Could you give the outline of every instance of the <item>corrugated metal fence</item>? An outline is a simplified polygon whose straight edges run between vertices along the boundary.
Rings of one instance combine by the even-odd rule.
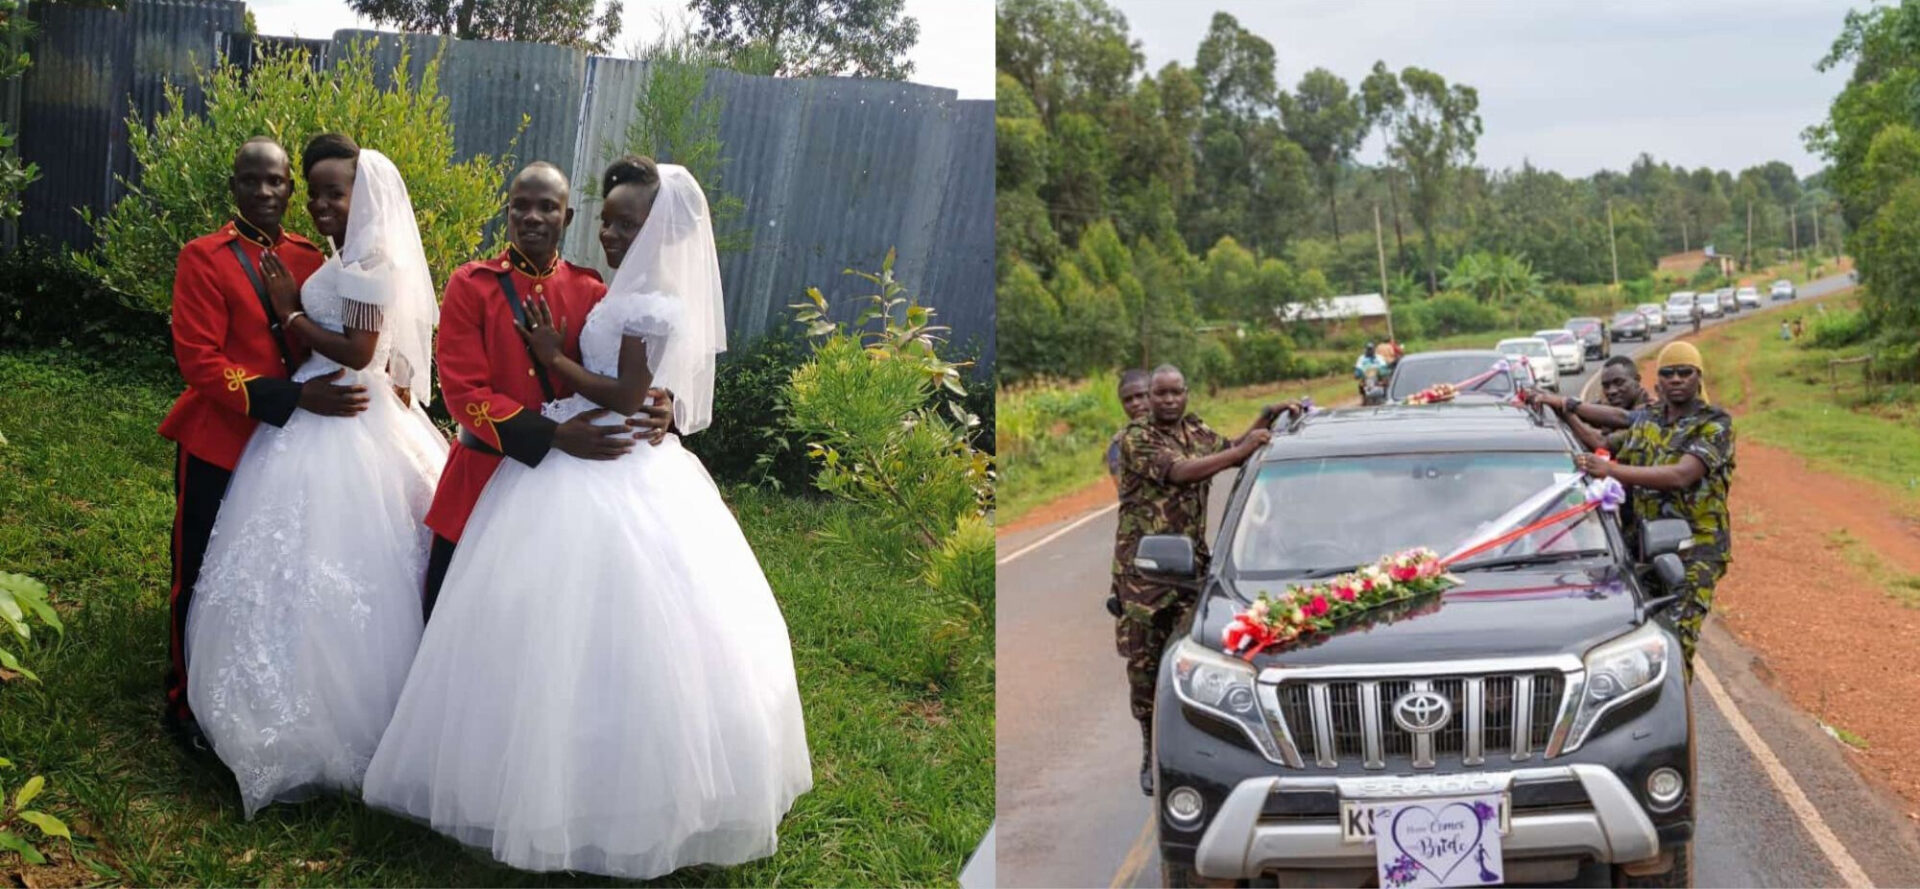
[[[836,304],[836,317],[851,317],[868,285],[841,273],[847,267],[876,271],[889,247],[900,251],[895,273],[990,367],[993,355],[993,103],[959,100],[952,90],[903,83],[834,78],[791,80],[714,71],[707,78],[706,97],[723,102],[721,185],[744,201],[754,247],[722,256],[731,336],[736,345],[782,323],[806,286],[819,286]],[[93,240],[75,209],[103,212],[122,194],[114,176],[134,176],[123,122],[130,112],[149,122],[159,110],[163,82],[185,87],[188,107],[201,108],[193,67],[215,57],[249,65],[257,47],[238,35],[245,4],[223,0],[130,0],[127,11],[36,4],[29,9],[40,28],[21,106],[21,154],[42,167],[43,178],[28,191],[20,234],[85,247]],[[506,153],[525,113],[532,119],[516,150],[521,161],[546,160],[572,172],[578,190],[597,177],[632,120],[648,66],[549,45],[482,41],[447,41],[440,75],[461,156]],[[376,39],[375,60],[390,68],[407,42],[416,76],[441,47],[442,37],[342,30],[330,41],[299,41],[326,62],[349,40]],[[583,200],[564,249],[568,260],[604,268],[596,238],[598,201]],[[259,38],[261,44],[287,45],[285,38]]]

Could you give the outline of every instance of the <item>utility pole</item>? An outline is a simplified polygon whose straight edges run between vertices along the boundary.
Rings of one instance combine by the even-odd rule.
[[[1813,223],[1814,239],[1813,252],[1816,263],[1819,259],[1819,252],[1822,246],[1819,224],[1821,213],[1817,208],[1813,215]]]
[[[1384,304],[1389,298],[1385,263],[1384,258],[1384,244],[1378,204],[1373,205],[1376,240],[1376,245],[1382,298]],[[1389,303],[1387,315],[1388,337],[1389,342],[1396,342],[1394,335],[1391,308]]]
[[[1688,224],[1684,216],[1681,220],[1681,224],[1683,236],[1683,252],[1690,252],[1690,240]]]
[[[1618,274],[1617,247],[1615,242],[1614,223],[1610,198],[1606,203],[1607,214],[1609,229],[1609,244],[1612,266],[1613,288],[1617,292],[1620,285]]]

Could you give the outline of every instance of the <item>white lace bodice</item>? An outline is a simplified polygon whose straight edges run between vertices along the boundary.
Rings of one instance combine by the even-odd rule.
[[[582,327],[579,341],[583,366],[590,372],[611,377],[618,377],[622,340],[629,335],[641,336],[645,342],[650,369],[657,373],[663,356],[681,317],[681,302],[676,298],[662,292],[606,296],[592,309]],[[550,403],[543,410],[543,415],[561,422],[575,414],[597,407],[579,394]]]
[[[357,329],[380,329],[380,307],[352,299],[343,292],[342,283],[344,274],[339,257],[335,255],[329,258],[301,287],[301,308],[312,321],[335,333],[343,333],[350,319]],[[326,374],[342,367],[338,363],[315,351],[293,377],[297,382]],[[390,338],[381,336],[366,370],[385,372],[392,349]]]

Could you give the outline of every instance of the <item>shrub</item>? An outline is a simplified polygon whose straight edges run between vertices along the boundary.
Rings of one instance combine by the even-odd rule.
[[[1566,313],[1562,308],[1539,297],[1527,297],[1514,306],[1510,314],[1512,326],[1521,328],[1534,329],[1557,328],[1564,322]]]
[[[1422,308],[1427,320],[1427,335],[1434,337],[1444,337],[1456,334],[1489,331],[1498,328],[1501,320],[1497,310],[1490,306],[1485,305],[1464,294],[1453,292],[1445,292],[1426,300]]]
[[[1272,382],[1286,379],[1291,371],[1292,343],[1283,332],[1269,330],[1256,330],[1247,333],[1244,337],[1230,341],[1234,368],[1235,382],[1239,384]]]
[[[1688,286],[1695,290],[1707,290],[1716,289],[1725,283],[1724,275],[1722,276],[1716,263],[1707,263],[1699,268],[1688,281]]]
[[[283,225],[317,239],[305,207],[304,184],[298,181],[299,154],[308,138],[322,132],[339,131],[391,158],[404,177],[417,213],[422,241],[438,289],[458,266],[480,254],[485,227],[499,214],[512,159],[481,155],[457,163],[448,102],[438,91],[439,58],[430,61],[419,83],[410,82],[406,48],[393,71],[376,74],[369,43],[354,43],[329,70],[315,71],[304,51],[268,54],[247,72],[227,63],[198,75],[207,103],[205,116],[187,113],[178,88],[167,86],[167,111],[156,118],[151,131],[136,119],[128,119],[130,148],[142,171],[140,181],[102,218],[88,218],[101,242],[100,255],[81,258],[82,268],[160,313],[169,311],[175,262],[181,245],[215,229],[233,213],[227,183],[235,150],[250,137],[264,134],[281,142],[291,158],[297,184]]]
[[[73,255],[60,248],[30,242],[0,256],[0,348],[54,348],[84,356],[110,358],[117,363],[172,369],[167,317],[104,284],[82,268]]]
[[[29,864],[45,864],[46,860],[22,834],[24,825],[32,825],[45,840],[57,836],[72,840],[68,828],[55,816],[27,808],[45,787],[45,778],[37,775],[27,779],[9,799],[4,783],[0,781],[0,851],[13,851]],[[10,635],[24,643],[32,638],[29,620],[36,620],[58,632],[64,631],[61,621],[47,600],[45,585],[25,575],[0,572],[0,638]],[[0,646],[0,667],[36,682],[39,677],[6,648]],[[10,761],[0,756],[0,769],[13,768]],[[0,436],[0,447],[5,445],[5,438]]]
[[[790,494],[813,491],[814,467],[797,432],[779,420],[785,414],[784,389],[793,372],[805,363],[809,353],[806,344],[789,330],[780,330],[754,341],[742,349],[730,349],[716,368],[714,403],[719,406],[708,429],[684,439],[684,445],[698,457],[717,481],[727,484],[764,484]]]
[[[1856,310],[1840,310],[1813,315],[1805,337],[1802,342],[1816,348],[1837,349],[1863,342],[1874,333],[1875,326],[1865,312]]]
[[[882,288],[850,329],[826,319],[827,303],[816,288],[808,288],[809,302],[794,306],[809,335],[826,337],[806,364],[793,372],[786,394],[788,424],[807,438],[809,455],[820,463],[816,486],[835,496],[872,507],[897,528],[914,534],[928,547],[938,546],[962,516],[991,508],[992,459],[970,446],[967,435],[979,418],[951,408],[944,417],[934,405],[938,386],[964,396],[959,365],[941,358],[937,352],[945,328],[931,324],[933,310],[911,300],[893,276],[894,253],[890,250],[879,275],[851,272]],[[879,331],[865,330],[874,320],[883,323]]]

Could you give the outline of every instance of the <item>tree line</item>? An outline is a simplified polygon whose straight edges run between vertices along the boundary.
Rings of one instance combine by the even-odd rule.
[[[1574,285],[1647,279],[1662,255],[1714,246],[1718,253],[1766,259],[1782,248],[1838,244],[1836,196],[1820,175],[1804,181],[1778,160],[1735,172],[1670,165],[1643,153],[1625,170],[1572,177],[1524,163],[1516,170],[1491,170],[1475,162],[1483,127],[1477,89],[1433,71],[1378,62],[1355,84],[1324,68],[1309,69],[1291,87],[1281,81],[1274,47],[1226,13],[1216,13],[1190,64],[1172,61],[1151,73],[1123,15],[1102,0],[999,0],[996,21],[999,317],[1002,379],[1066,375],[1149,360],[1184,360],[1256,377],[1276,371],[1270,354],[1294,349],[1293,333],[1267,331],[1277,305],[1336,294],[1380,291],[1384,264],[1387,292],[1415,328],[1450,328],[1477,302],[1486,324],[1566,315]],[[1256,372],[1239,365],[1247,347],[1269,358]],[[1455,295],[1454,304],[1426,314],[1421,307],[1438,293]],[[1382,148],[1378,166],[1356,160],[1370,140]],[[1283,341],[1244,346],[1254,334]],[[1235,330],[1232,337],[1208,337],[1215,328]],[[1376,253],[1376,213],[1385,250]]]

